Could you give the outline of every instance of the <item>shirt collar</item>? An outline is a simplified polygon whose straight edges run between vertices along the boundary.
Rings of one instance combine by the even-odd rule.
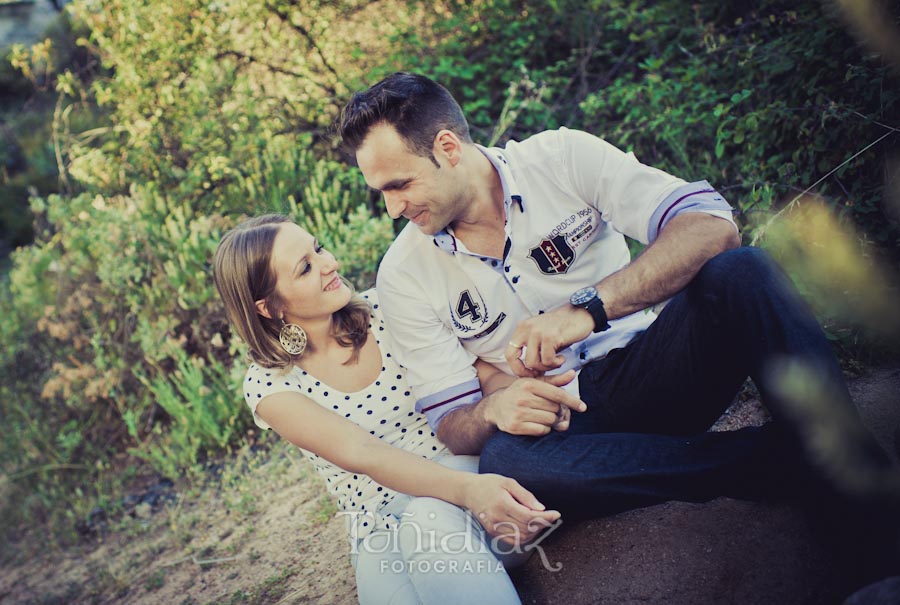
[[[499,175],[504,196],[504,205],[507,216],[513,203],[524,213],[523,199],[516,184],[502,149],[498,148],[488,148],[475,144],[476,148],[489,160]],[[445,228],[433,236],[434,245],[447,252],[454,253],[459,250],[459,244],[454,236]]]
[[[507,213],[514,202],[518,206],[520,211],[524,211],[523,198],[513,176],[507,160],[501,148],[486,148],[476,144],[476,146],[488,159],[497,171],[500,178],[504,196],[504,203]]]

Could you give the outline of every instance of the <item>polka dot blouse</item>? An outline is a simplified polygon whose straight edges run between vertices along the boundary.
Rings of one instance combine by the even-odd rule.
[[[263,368],[254,363],[248,368],[244,382],[244,395],[256,423],[262,429],[272,428],[255,413],[259,402],[268,395],[287,391],[301,393],[325,408],[349,420],[390,444],[429,459],[448,452],[431,430],[424,415],[414,412],[415,399],[405,377],[406,370],[398,365],[392,351],[392,343],[385,330],[375,291],[369,290],[361,294],[372,307],[370,328],[382,353],[382,369],[375,381],[361,390],[349,393],[332,388],[296,366],[286,371]],[[340,508],[344,511],[356,513],[356,523],[346,516],[351,539],[360,539],[375,529],[390,529],[396,527],[396,517],[380,514],[379,510],[393,500],[395,492],[378,484],[367,476],[348,472],[310,451],[300,450],[326,482],[329,493],[335,497]]]

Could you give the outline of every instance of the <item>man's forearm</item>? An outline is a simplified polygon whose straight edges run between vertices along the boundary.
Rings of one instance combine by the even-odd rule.
[[[701,213],[689,213],[674,217],[661,232],[658,239],[626,267],[601,281],[597,287],[608,317],[614,319],[642,310],[667,299],[684,289],[706,262],[716,255],[740,245],[740,237],[730,223],[714,216]]]
[[[489,421],[485,407],[491,404],[490,398],[499,391],[510,385],[517,378],[501,371],[494,366],[478,359],[475,364],[483,396],[479,402],[450,412],[443,418],[438,426],[437,437],[456,455],[479,454],[484,444],[491,435],[498,430],[495,422]]]
[[[437,428],[437,437],[442,442],[456,455],[478,455],[486,442],[497,430],[496,426],[488,421],[484,414],[485,398],[477,403],[455,409],[442,418]]]
[[[477,361],[476,365],[483,395],[478,403],[459,408],[447,414],[438,424],[437,437],[456,454],[480,454],[487,440],[499,430],[512,434],[536,436],[548,434],[551,430],[566,430],[568,423],[559,421],[562,406],[574,411],[583,412],[586,405],[579,399],[562,389],[576,377],[574,371],[534,378],[518,378],[505,373],[482,361]]]

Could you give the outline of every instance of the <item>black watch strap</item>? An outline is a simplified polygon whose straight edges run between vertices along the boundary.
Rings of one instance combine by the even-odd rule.
[[[604,331],[610,328],[610,325],[601,299],[597,296],[588,302],[584,307],[591,315],[594,321],[594,327],[593,332],[596,333]]]

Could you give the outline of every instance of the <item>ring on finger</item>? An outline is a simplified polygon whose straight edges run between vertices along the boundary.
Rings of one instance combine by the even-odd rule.
[[[571,411],[567,406],[560,404],[559,411],[558,409],[556,420],[553,425],[553,428],[558,428],[561,424],[570,420],[571,415]]]
[[[509,341],[508,346],[516,349],[520,349],[524,348],[525,344],[519,344],[512,341]]]

